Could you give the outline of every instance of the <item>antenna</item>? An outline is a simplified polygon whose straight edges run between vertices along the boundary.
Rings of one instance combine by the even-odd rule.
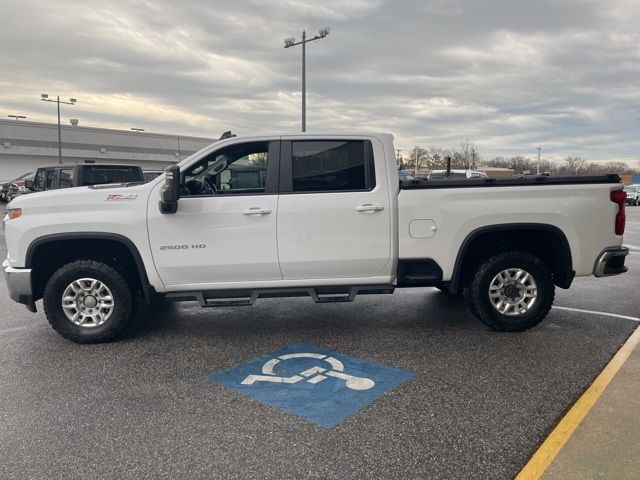
[[[219,139],[219,140],[223,140],[224,139],[236,137],[237,135],[231,133],[231,131],[227,131],[223,133]]]

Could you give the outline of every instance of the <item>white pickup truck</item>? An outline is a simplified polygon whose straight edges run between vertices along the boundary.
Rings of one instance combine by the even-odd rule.
[[[18,197],[8,207],[5,228],[8,256],[3,265],[11,298],[36,312],[35,302],[42,298],[46,316],[54,329],[66,338],[85,343],[113,339],[132,318],[136,301],[197,301],[203,306],[251,305],[259,297],[309,296],[317,302],[352,301],[359,294],[389,294],[399,287],[436,287],[451,294],[465,294],[472,312],[489,327],[503,331],[522,331],[539,323],[551,309],[555,287],[569,288],[575,276],[608,276],[625,272],[624,260],[629,250],[622,246],[625,219],[623,186],[616,175],[589,177],[551,177],[450,179],[399,182],[391,134],[333,135],[297,134],[293,135],[225,138],[198,152],[149,183],[79,187]]]

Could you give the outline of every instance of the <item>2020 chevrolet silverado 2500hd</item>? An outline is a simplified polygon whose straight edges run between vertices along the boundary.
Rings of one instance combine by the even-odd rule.
[[[521,331],[540,323],[552,306],[555,287],[569,288],[575,275],[609,276],[626,272],[623,241],[625,196],[618,176],[452,179],[399,182],[391,134],[342,135],[294,135],[223,138],[167,170],[166,174],[146,184],[84,187],[19,197],[10,204],[4,230],[9,254],[3,265],[11,298],[36,311],[35,302],[42,297],[46,318],[62,336],[78,342],[96,342],[114,338],[131,319],[138,297],[152,303],[158,297],[174,301],[198,301],[203,306],[251,305],[257,298],[307,295],[317,302],[351,301],[359,294],[388,294],[400,287],[435,286],[452,294],[464,293],[474,314],[494,330]]]

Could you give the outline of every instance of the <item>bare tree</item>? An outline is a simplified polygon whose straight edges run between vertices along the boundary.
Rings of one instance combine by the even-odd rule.
[[[586,161],[580,157],[574,156],[568,156],[564,159],[564,163],[567,169],[571,174],[576,175],[585,167]]]

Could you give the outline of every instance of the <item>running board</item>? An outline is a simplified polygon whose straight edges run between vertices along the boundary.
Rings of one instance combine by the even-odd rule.
[[[165,293],[165,299],[172,302],[189,301],[196,301],[203,307],[219,307],[248,306],[253,305],[258,298],[300,297],[305,296],[311,297],[316,303],[327,303],[352,302],[358,295],[373,294],[393,294],[395,285],[366,285],[362,286],[309,287],[273,289],[245,290],[226,290]]]

